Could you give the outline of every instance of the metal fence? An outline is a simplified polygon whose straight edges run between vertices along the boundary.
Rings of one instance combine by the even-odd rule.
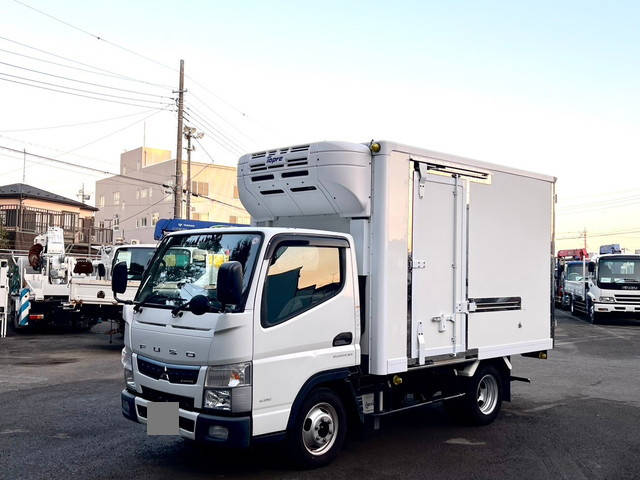
[[[76,212],[58,211],[29,207],[21,207],[17,205],[0,205],[0,223],[7,232],[21,232],[36,235],[46,232],[48,227],[61,227],[64,231],[65,242],[69,244],[111,244],[113,239],[112,229],[96,227],[93,218],[82,218]]]

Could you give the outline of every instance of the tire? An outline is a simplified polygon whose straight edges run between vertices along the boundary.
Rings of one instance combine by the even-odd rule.
[[[573,296],[569,297],[569,310],[572,316],[576,316],[574,301]]]
[[[590,301],[588,302],[587,313],[587,318],[590,324],[596,325],[597,324],[599,320],[599,316],[595,310],[595,305]]]
[[[327,388],[320,388],[311,392],[303,403],[292,426],[288,432],[289,451],[293,454],[293,460],[297,466],[304,468],[317,468],[328,464],[333,461],[341,449],[346,438],[347,424],[347,418],[345,409],[341,400],[333,391]]]
[[[451,415],[467,424],[480,426],[489,424],[493,422],[500,412],[503,396],[503,375],[494,365],[480,365],[474,376],[466,380],[463,388],[465,396],[460,399],[445,405]]]

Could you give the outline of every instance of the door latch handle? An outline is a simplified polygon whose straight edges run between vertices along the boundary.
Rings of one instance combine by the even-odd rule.
[[[334,337],[332,345],[335,347],[338,346],[350,345],[352,342],[353,338],[353,334],[350,332],[343,332]]]

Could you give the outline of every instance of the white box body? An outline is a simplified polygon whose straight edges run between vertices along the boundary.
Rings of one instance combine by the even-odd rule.
[[[385,375],[456,357],[471,356],[481,359],[549,349],[553,343],[551,306],[555,178],[422,149],[382,141],[375,153],[367,145],[330,142],[322,142],[242,156],[238,166],[238,182],[241,200],[259,226],[310,228],[349,233],[354,237],[359,275],[365,284],[360,294],[365,326],[361,341],[362,360],[370,374]]]

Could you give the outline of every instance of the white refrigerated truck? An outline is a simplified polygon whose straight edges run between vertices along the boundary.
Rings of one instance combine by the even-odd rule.
[[[238,162],[238,186],[242,203],[254,219],[253,227],[215,228],[173,233],[164,238],[143,277],[133,305],[125,306],[126,328],[123,356],[125,387],[121,394],[123,415],[134,421],[159,426],[168,418],[157,419],[157,402],[178,402],[171,420],[182,437],[240,447],[267,440],[288,439],[291,455],[308,467],[325,464],[335,457],[342,444],[348,427],[359,424],[378,429],[381,419],[396,412],[444,401],[451,411],[475,424],[488,424],[497,416],[502,400],[510,400],[511,355],[545,358],[553,345],[553,299],[554,177],[387,142],[364,144],[321,142],[244,155]],[[165,260],[166,253],[181,246],[205,251],[204,259],[177,268]],[[123,264],[115,266],[112,287],[116,293],[126,291],[126,270]]]

